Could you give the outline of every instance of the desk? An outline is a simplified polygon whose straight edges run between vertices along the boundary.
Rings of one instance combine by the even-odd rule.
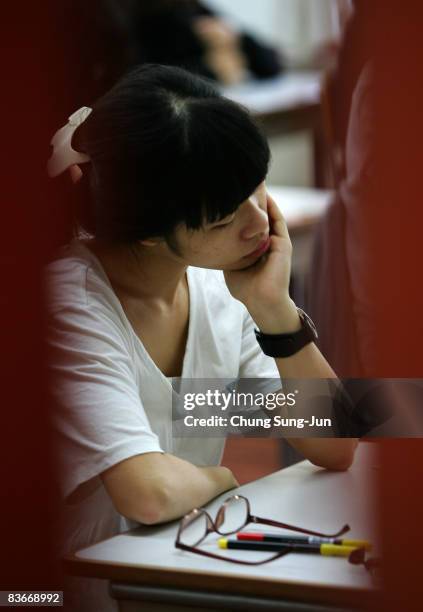
[[[286,221],[288,228],[291,237],[305,233],[309,233],[324,214],[333,198],[335,193],[331,190],[315,189],[267,185],[267,189],[272,198],[276,201]]]
[[[330,190],[325,190],[290,187],[283,187],[268,185],[267,188],[270,195],[274,198],[286,220],[293,247],[292,262],[292,275],[293,283],[291,287],[291,295],[298,306],[305,307],[307,300],[306,288],[312,253],[314,232],[315,226],[325,212],[333,198],[334,192]]]
[[[262,125],[267,137],[278,136],[299,131],[311,131],[313,138],[315,172],[315,187],[324,187],[327,183],[325,169],[326,146],[323,132],[320,100],[321,96],[321,82],[322,76],[320,72],[289,72],[277,77],[263,81],[255,80],[222,89],[222,93],[227,97],[248,108]]]
[[[92,546],[67,557],[65,563],[67,572],[75,575],[103,578],[112,581],[111,592],[122,601],[120,610],[169,610],[173,612],[186,609],[190,604],[196,612],[201,609],[252,610],[321,611],[332,604],[348,609],[359,607],[363,601],[377,595],[369,576],[363,567],[350,565],[346,559],[313,555],[292,554],[263,566],[245,567],[199,556],[175,549],[174,544],[178,521],[157,527],[144,527],[124,533]],[[332,532],[348,521],[351,527],[350,538],[365,538],[375,541],[375,530],[372,521],[372,496],[378,461],[373,444],[363,442],[359,445],[354,463],[348,472],[330,472],[320,469],[305,461],[243,486],[231,492],[239,492],[250,498],[252,513],[306,526],[311,529]],[[206,507],[214,515],[218,506],[230,493],[225,493]],[[202,546],[217,551],[216,538],[211,534]]]

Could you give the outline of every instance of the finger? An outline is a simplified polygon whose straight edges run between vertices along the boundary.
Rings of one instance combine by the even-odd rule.
[[[284,218],[278,206],[273,199],[268,193],[267,196],[267,206],[269,218],[271,222],[273,233],[281,237],[285,238],[289,237],[287,226]]]

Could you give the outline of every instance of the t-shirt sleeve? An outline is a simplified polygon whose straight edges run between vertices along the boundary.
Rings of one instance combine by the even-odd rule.
[[[48,338],[50,349],[51,384],[56,406],[54,424],[59,436],[58,444],[63,470],[62,478],[64,495],[68,496],[81,485],[100,475],[106,469],[132,456],[149,452],[162,452],[158,437],[152,431],[139,394],[129,340],[113,314],[101,309],[98,305],[78,304],[62,308],[50,313]]]
[[[264,354],[256,339],[254,332],[255,325],[253,319],[245,308],[242,333],[240,362],[239,373],[239,379],[264,379],[261,381],[256,381],[255,386],[256,392],[269,393],[280,390],[282,385],[279,372],[274,359]]]

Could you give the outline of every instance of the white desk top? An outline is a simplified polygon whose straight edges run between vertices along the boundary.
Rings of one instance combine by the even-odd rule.
[[[262,114],[287,111],[294,109],[300,106],[318,104],[320,100],[321,88],[321,74],[317,72],[291,72],[265,81],[253,80],[233,86],[223,88],[222,93],[232,100],[245,106],[254,113]]]
[[[289,230],[305,227],[314,224],[324,213],[332,200],[334,192],[330,190],[311,189],[305,188],[268,185],[267,189],[269,193],[275,200],[284,216]]]
[[[335,593],[355,591],[361,593],[371,587],[371,579],[363,566],[352,566],[345,558],[323,557],[317,555],[291,554],[265,565],[253,567],[241,566],[207,558],[173,548],[178,525],[177,521],[160,527],[144,527],[124,533],[80,551],[69,559],[68,569],[75,573],[119,580],[125,579],[125,567],[131,577],[126,581],[174,584],[181,586],[210,588],[210,584],[224,585],[228,590],[263,593],[263,585],[269,595],[285,593],[294,587],[309,598],[318,593]],[[213,517],[219,504],[235,491],[249,497],[253,514],[304,526],[314,530],[332,532],[349,522],[351,530],[345,537],[375,540],[372,518],[372,495],[378,460],[373,444],[360,443],[353,466],[346,472],[331,472],[320,469],[305,461],[243,486],[219,497],[207,506]],[[240,551],[217,549],[216,538],[210,534],[208,542],[201,544],[205,549],[231,555]],[[243,559],[252,554],[257,560],[257,553],[242,551]]]

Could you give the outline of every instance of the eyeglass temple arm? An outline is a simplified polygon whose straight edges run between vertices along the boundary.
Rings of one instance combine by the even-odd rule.
[[[255,516],[251,516],[251,521],[255,523],[259,523],[271,526],[283,528],[301,533],[323,537],[334,538],[338,537],[342,535],[350,530],[350,526],[346,523],[337,533],[330,534],[314,531],[269,519],[267,519]]]
[[[195,547],[191,547],[183,544],[179,542],[175,542],[175,547],[185,551],[190,552],[211,558],[217,559],[229,562],[243,565],[247,565],[251,566],[260,565],[267,563],[282,557],[288,554],[293,548],[288,546],[284,548],[284,549],[268,558],[260,561],[250,561],[226,557],[213,553],[199,549]]]

